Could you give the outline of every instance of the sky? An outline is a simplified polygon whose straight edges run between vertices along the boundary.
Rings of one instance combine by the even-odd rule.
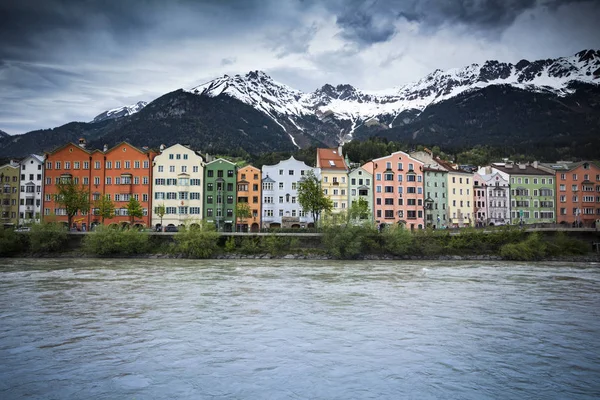
[[[600,0],[169,0],[1,0],[0,5],[0,130],[13,134],[60,126],[71,121],[90,121],[104,110],[154,99],[179,88],[187,89],[223,75],[244,74],[252,70],[263,70],[277,81],[308,93],[325,84],[347,83],[364,90],[386,89],[415,81],[436,69],[457,68],[491,59],[515,63],[522,59],[530,60],[570,56],[583,49],[600,49]]]

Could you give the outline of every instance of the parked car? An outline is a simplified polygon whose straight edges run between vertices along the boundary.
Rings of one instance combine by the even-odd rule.
[[[164,230],[166,232],[178,232],[178,228],[175,226],[166,226]]]
[[[22,228],[18,228],[14,231],[19,232],[28,232],[32,229],[29,227],[20,227]]]

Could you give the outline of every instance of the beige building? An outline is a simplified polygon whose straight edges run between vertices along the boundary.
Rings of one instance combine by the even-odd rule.
[[[330,198],[333,203],[332,213],[338,213],[343,211],[347,211],[348,205],[348,192],[349,188],[348,181],[348,174],[349,170],[346,162],[342,155],[341,148],[335,149],[317,149],[317,163],[316,167],[321,169],[321,181],[322,189],[325,195]]]
[[[198,223],[202,219],[203,211],[203,183],[205,160],[199,153],[183,145],[176,144],[167,148],[161,147],[161,153],[154,158],[153,166],[152,215],[152,226],[157,227],[177,226]],[[161,220],[158,212],[164,205],[164,214]]]
[[[18,203],[19,197],[19,187],[20,183],[19,176],[19,164],[15,162],[11,161],[4,165],[0,166],[0,188],[1,192],[0,203],[0,221],[4,227],[16,227],[18,222],[18,215],[19,207]]]

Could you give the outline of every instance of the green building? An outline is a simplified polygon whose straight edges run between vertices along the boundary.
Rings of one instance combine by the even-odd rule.
[[[7,164],[0,166],[1,197],[0,198],[0,221],[4,227],[16,227],[18,223],[19,211],[19,202],[20,168],[18,163],[12,161]]]
[[[447,186],[448,172],[441,167],[434,164],[430,164],[424,167],[425,223],[426,227],[431,228],[438,229],[447,227],[449,222],[448,213],[448,190]]]
[[[510,210],[511,224],[516,225],[523,224],[552,223],[556,223],[555,206],[556,202],[555,183],[555,174],[539,167],[537,162],[524,164],[516,164],[508,162],[491,165],[493,169],[500,172],[510,183]]]
[[[234,231],[236,218],[235,214],[236,204],[236,186],[237,176],[236,165],[229,161],[220,158],[205,164],[204,175],[205,188],[204,193],[204,219],[208,222],[214,223],[218,231],[230,232]]]
[[[372,222],[373,220],[373,178],[372,173],[362,167],[358,167],[349,172],[348,177],[349,186],[348,189],[348,207],[350,208],[354,202],[360,199],[367,201],[368,207],[368,215],[363,216],[362,220]]]

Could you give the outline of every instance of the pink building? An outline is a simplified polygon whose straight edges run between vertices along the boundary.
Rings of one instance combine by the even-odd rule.
[[[379,224],[401,223],[410,229],[423,229],[424,222],[423,163],[403,152],[399,151],[388,156],[372,160],[374,189],[374,213],[375,221]]]

